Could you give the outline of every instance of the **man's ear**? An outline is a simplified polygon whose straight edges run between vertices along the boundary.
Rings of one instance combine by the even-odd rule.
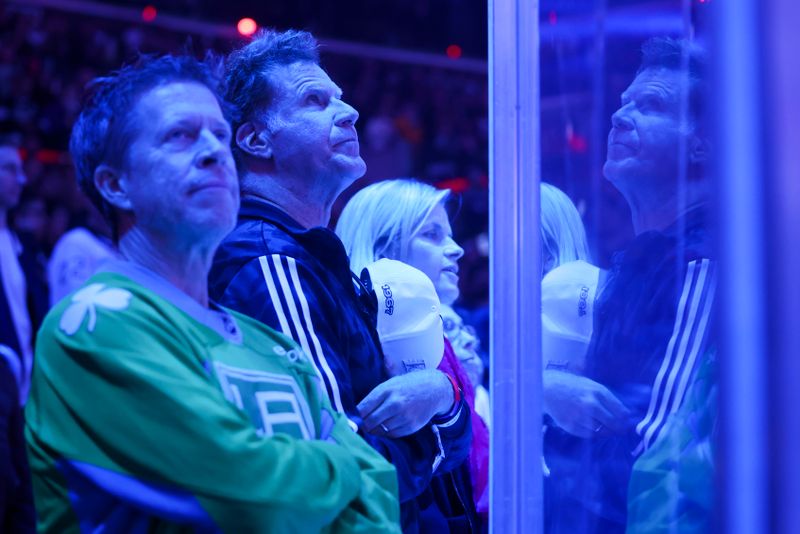
[[[695,133],[691,138],[689,146],[689,151],[688,155],[690,164],[703,164],[707,162],[711,154],[711,147],[708,139]]]
[[[93,177],[95,187],[103,198],[113,206],[122,210],[132,210],[132,206],[128,194],[127,186],[128,186],[127,180],[121,172],[114,169],[106,164],[101,164],[96,169]]]
[[[270,136],[266,129],[258,127],[252,122],[248,121],[238,127],[235,134],[235,141],[238,147],[246,153],[255,157],[266,159],[272,158],[272,149]]]

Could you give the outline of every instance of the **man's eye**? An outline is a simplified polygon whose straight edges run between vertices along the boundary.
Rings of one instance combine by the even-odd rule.
[[[311,93],[313,94],[309,94],[306,98],[306,102],[310,104],[317,105],[322,105],[323,103],[323,99],[321,95],[317,93]]]
[[[645,109],[658,110],[663,108],[662,102],[659,98],[651,97],[647,97],[641,99],[637,104],[641,109]]]
[[[189,131],[184,129],[177,129],[172,131],[167,135],[167,139],[171,141],[177,141],[187,139],[190,137]]]
[[[215,132],[215,136],[220,140],[223,141],[227,141],[229,137],[228,132],[225,130],[219,130]]]

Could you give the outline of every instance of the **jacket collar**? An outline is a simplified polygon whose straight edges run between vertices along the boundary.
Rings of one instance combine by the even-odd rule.
[[[247,195],[242,197],[239,215],[240,222],[247,220],[266,220],[294,235],[306,233],[310,230],[304,227],[278,206],[262,198]]]

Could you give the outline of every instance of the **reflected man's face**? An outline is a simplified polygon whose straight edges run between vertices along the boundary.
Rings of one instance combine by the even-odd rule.
[[[682,84],[688,92],[688,78],[677,71],[664,68],[648,68],[639,74],[622,95],[620,108],[612,115],[612,126],[608,136],[608,146],[607,159],[603,170],[605,175],[623,194],[643,189],[657,190],[677,182],[680,170],[680,146],[688,140],[692,130],[691,120],[681,118]]]

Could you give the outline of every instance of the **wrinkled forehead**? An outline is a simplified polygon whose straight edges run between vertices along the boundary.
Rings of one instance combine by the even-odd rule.
[[[656,93],[666,98],[672,98],[677,99],[682,93],[686,94],[690,89],[690,79],[688,72],[662,67],[652,67],[644,70],[637,74],[634,80],[624,92],[623,95],[629,95],[633,93],[640,93],[646,91]]]
[[[144,119],[146,125],[162,119],[181,115],[194,114],[212,117],[223,117],[221,108],[216,96],[205,86],[199,82],[187,81],[176,81],[155,86],[142,93],[137,100],[132,111],[135,118]]]
[[[329,76],[319,65],[312,62],[299,61],[286,65],[278,65],[270,69],[268,73],[274,91],[273,100],[273,105],[296,97],[311,88],[325,89],[332,92],[337,96],[341,95],[341,89],[333,82]]]
[[[204,85],[198,82],[190,81],[175,81],[155,86],[142,93],[134,104],[128,119],[124,127],[124,134],[130,143],[136,139],[156,135],[167,125],[185,120],[212,121],[224,126],[228,125],[216,96]]]

